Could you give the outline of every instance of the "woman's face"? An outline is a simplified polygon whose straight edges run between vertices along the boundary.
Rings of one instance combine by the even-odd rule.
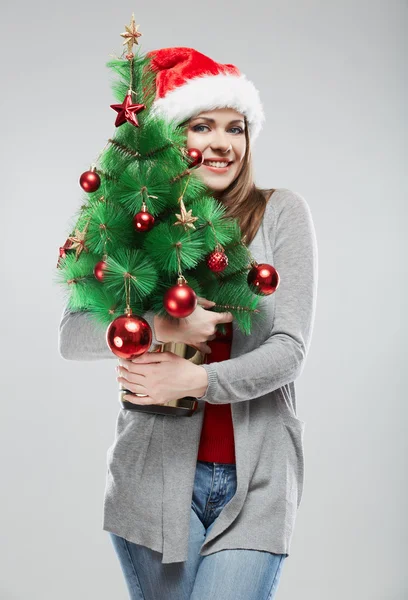
[[[205,158],[203,164],[195,170],[199,178],[212,190],[221,191],[227,188],[235,179],[239,173],[242,166],[246,148],[245,126],[244,115],[231,108],[221,108],[208,111],[204,111],[189,119],[187,133],[187,148],[196,148],[200,150]],[[216,166],[212,161],[216,161]]]

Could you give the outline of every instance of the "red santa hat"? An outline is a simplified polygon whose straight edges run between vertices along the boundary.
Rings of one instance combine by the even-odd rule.
[[[255,87],[237,67],[231,64],[221,64],[192,48],[184,47],[171,47],[148,52],[147,56],[151,59],[150,67],[156,74],[156,96],[151,109],[151,114],[179,124],[202,111],[230,107],[245,115],[247,122],[252,146],[259,133],[265,118],[258,91]]]

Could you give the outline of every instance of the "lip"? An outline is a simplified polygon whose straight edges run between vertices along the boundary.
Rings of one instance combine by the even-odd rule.
[[[208,165],[206,165],[203,161],[202,165],[211,171],[216,173],[221,174],[228,172],[232,164],[232,160],[228,165],[227,167],[221,167],[223,168],[216,167],[212,167]],[[206,160],[210,160],[215,162],[215,159],[204,159]],[[225,160],[220,160],[217,162],[225,162]]]

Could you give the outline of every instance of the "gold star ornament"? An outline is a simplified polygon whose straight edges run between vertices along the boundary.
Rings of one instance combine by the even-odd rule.
[[[85,249],[88,253],[88,249],[85,245],[85,237],[87,229],[86,227],[82,232],[75,228],[75,235],[68,237],[68,240],[71,241],[71,246],[68,248],[71,250],[75,249],[76,259],[77,261],[83,249]]]
[[[191,213],[192,213],[192,208],[187,212],[183,201],[181,198],[180,202],[181,214],[175,214],[178,220],[172,225],[182,225],[186,232],[190,228],[194,230],[197,228],[193,224],[199,217],[193,217]]]
[[[134,14],[133,12],[131,22],[129,26],[125,25],[126,31],[120,34],[124,39],[123,45],[127,45],[127,49],[128,53],[131,53],[134,44],[138,45],[137,38],[143,35],[139,32],[137,30],[140,25],[135,24]]]

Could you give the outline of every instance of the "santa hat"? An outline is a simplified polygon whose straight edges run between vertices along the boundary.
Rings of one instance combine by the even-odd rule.
[[[151,108],[151,114],[179,124],[202,111],[230,107],[245,115],[247,122],[252,146],[260,131],[265,118],[258,91],[255,87],[237,67],[231,64],[221,64],[192,48],[184,47],[171,47],[148,52],[147,56],[151,59],[150,66],[151,70],[156,73],[156,96]]]

